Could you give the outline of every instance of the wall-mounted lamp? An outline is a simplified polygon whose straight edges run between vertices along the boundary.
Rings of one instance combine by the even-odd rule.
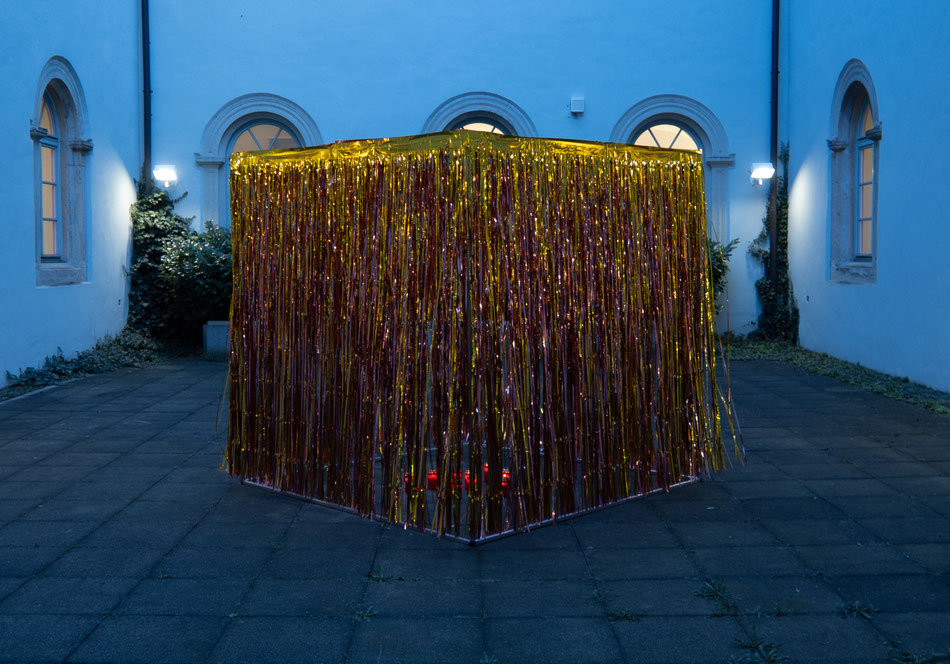
[[[155,180],[164,182],[164,187],[167,188],[173,183],[177,181],[177,173],[175,167],[172,165],[156,165],[153,170],[153,175]]]
[[[775,169],[772,163],[764,162],[766,163],[753,163],[750,175],[750,181],[754,184],[762,185],[763,180],[770,179],[774,176]]]
[[[583,96],[574,95],[570,99],[570,110],[573,116],[577,117],[584,114],[585,110],[585,100]]]

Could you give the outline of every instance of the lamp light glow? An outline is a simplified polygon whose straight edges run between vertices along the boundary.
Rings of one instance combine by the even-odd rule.
[[[170,184],[177,181],[177,173],[175,167],[172,165],[156,165],[153,170],[153,175],[156,180],[164,182],[164,187],[168,188]]]
[[[761,185],[763,180],[770,179],[774,176],[775,169],[772,163],[768,162],[762,163],[753,163],[750,175],[750,180],[754,183]]]

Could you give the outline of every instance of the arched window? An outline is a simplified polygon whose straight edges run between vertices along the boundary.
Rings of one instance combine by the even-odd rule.
[[[62,203],[60,197],[61,189],[60,185],[62,172],[59,127],[62,122],[56,121],[59,114],[49,95],[44,95],[41,110],[39,129],[46,134],[39,138],[39,144],[41,168],[40,182],[41,192],[41,224],[40,235],[41,258],[46,259],[58,259],[60,255],[61,239],[61,217]]]
[[[206,126],[201,139],[201,151],[197,156],[197,164],[202,172],[201,203],[201,224],[216,223],[223,226],[230,226],[228,193],[229,157],[235,152],[290,148],[307,145],[313,146],[323,144],[323,139],[314,121],[304,109],[288,99],[268,93],[254,93],[238,97],[225,104],[213,115]]]
[[[478,131],[503,135],[512,135],[513,131],[500,120],[491,116],[475,115],[473,117],[461,118],[449,126],[449,129],[456,130]]]
[[[639,132],[633,144],[639,146],[686,150],[701,151],[701,145],[695,136],[684,126],[670,122],[662,122],[646,126]]]
[[[877,249],[877,200],[880,140],[882,135],[873,83],[865,66],[858,60],[850,60],[843,69],[835,89],[831,126],[835,136],[827,141],[832,154],[830,275],[833,280],[843,283],[873,283],[876,279]]]
[[[447,130],[464,129],[478,131],[486,131],[498,134],[529,137],[537,135],[535,127],[527,113],[514,102],[497,94],[486,92],[470,92],[458,95],[447,100],[438,106],[426,120],[422,128],[423,133],[438,132]]]
[[[870,105],[865,95],[856,119],[855,128],[854,172],[856,197],[855,256],[856,260],[871,260],[873,254],[874,238],[873,222],[874,218],[874,157],[877,143],[868,135],[874,128]]]
[[[276,122],[259,122],[249,125],[237,134],[232,145],[230,153],[249,151],[259,151],[300,147],[299,141],[286,127]]]
[[[92,142],[82,137],[86,121],[85,99],[76,73],[65,59],[57,56],[50,59],[42,70],[37,88],[34,116],[31,120],[30,135],[34,144],[35,211],[36,219],[36,284],[44,286],[56,286],[82,282],[86,280],[85,209],[85,156],[92,148]]]
[[[729,239],[729,209],[727,203],[728,171],[734,166],[735,155],[729,152],[728,140],[722,124],[710,109],[696,100],[681,95],[665,94],[646,98],[628,109],[616,124],[610,136],[610,142],[627,143],[642,146],[702,151],[706,180],[706,195],[709,231],[711,236],[723,242]]]
[[[288,128],[283,122],[271,118],[261,121],[252,121],[239,126],[232,134],[228,156],[242,152],[251,152],[300,147],[301,143],[293,131]],[[225,180],[225,186],[221,189],[224,193],[224,200],[220,203],[223,211],[218,218],[219,225],[230,227],[230,201],[227,194],[229,190],[227,180],[229,176],[229,162],[225,161],[222,169]]]

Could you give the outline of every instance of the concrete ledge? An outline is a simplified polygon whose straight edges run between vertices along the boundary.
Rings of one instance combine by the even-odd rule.
[[[210,321],[203,326],[203,348],[204,354],[207,358],[227,360],[229,351],[229,321]]]

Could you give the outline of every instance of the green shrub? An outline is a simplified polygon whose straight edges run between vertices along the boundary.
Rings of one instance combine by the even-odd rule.
[[[725,290],[727,283],[727,276],[729,268],[729,260],[739,241],[737,237],[725,245],[718,241],[707,238],[707,254],[709,261],[710,271],[714,300]]]
[[[142,193],[131,208],[132,232],[132,257],[131,261],[128,324],[131,328],[146,332],[157,337],[167,337],[170,331],[167,324],[167,310],[169,305],[167,293],[159,281],[161,262],[167,240],[186,235],[190,221],[173,213],[174,203],[163,190],[151,193]]]
[[[788,174],[789,152],[787,144],[782,144],[779,156],[781,174],[777,170],[776,223],[777,227],[776,250],[776,290],[773,286],[769,273],[770,257],[770,246],[768,204],[763,222],[763,229],[750,245],[749,254],[763,265],[764,274],[755,284],[761,308],[756,330],[751,333],[753,337],[763,339],[783,339],[797,345],[799,337],[799,312],[789,272],[788,241]]]
[[[107,336],[92,348],[81,352],[72,358],[66,358],[60,348],[55,354],[46,358],[41,368],[30,368],[20,371],[17,375],[7,372],[7,377],[11,384],[9,388],[0,392],[0,397],[13,396],[22,392],[88,374],[103,373],[128,366],[140,366],[160,359],[162,355],[158,346],[149,336],[127,328],[114,337]]]
[[[232,261],[231,254],[231,236],[229,230],[216,226],[210,226],[202,233],[191,232],[167,238],[163,243],[163,253],[160,264],[159,283],[167,297],[167,326],[169,330],[179,333],[183,342],[198,341],[202,324],[210,320],[228,320],[230,310]]]
[[[150,193],[142,192],[131,210],[133,229],[133,249],[128,323],[131,328],[147,333],[168,344],[186,350],[199,346],[202,323],[211,320],[227,319],[229,314],[231,285],[231,243],[229,230],[212,225],[201,234],[189,230],[189,220],[174,214],[174,203],[163,190]]]

